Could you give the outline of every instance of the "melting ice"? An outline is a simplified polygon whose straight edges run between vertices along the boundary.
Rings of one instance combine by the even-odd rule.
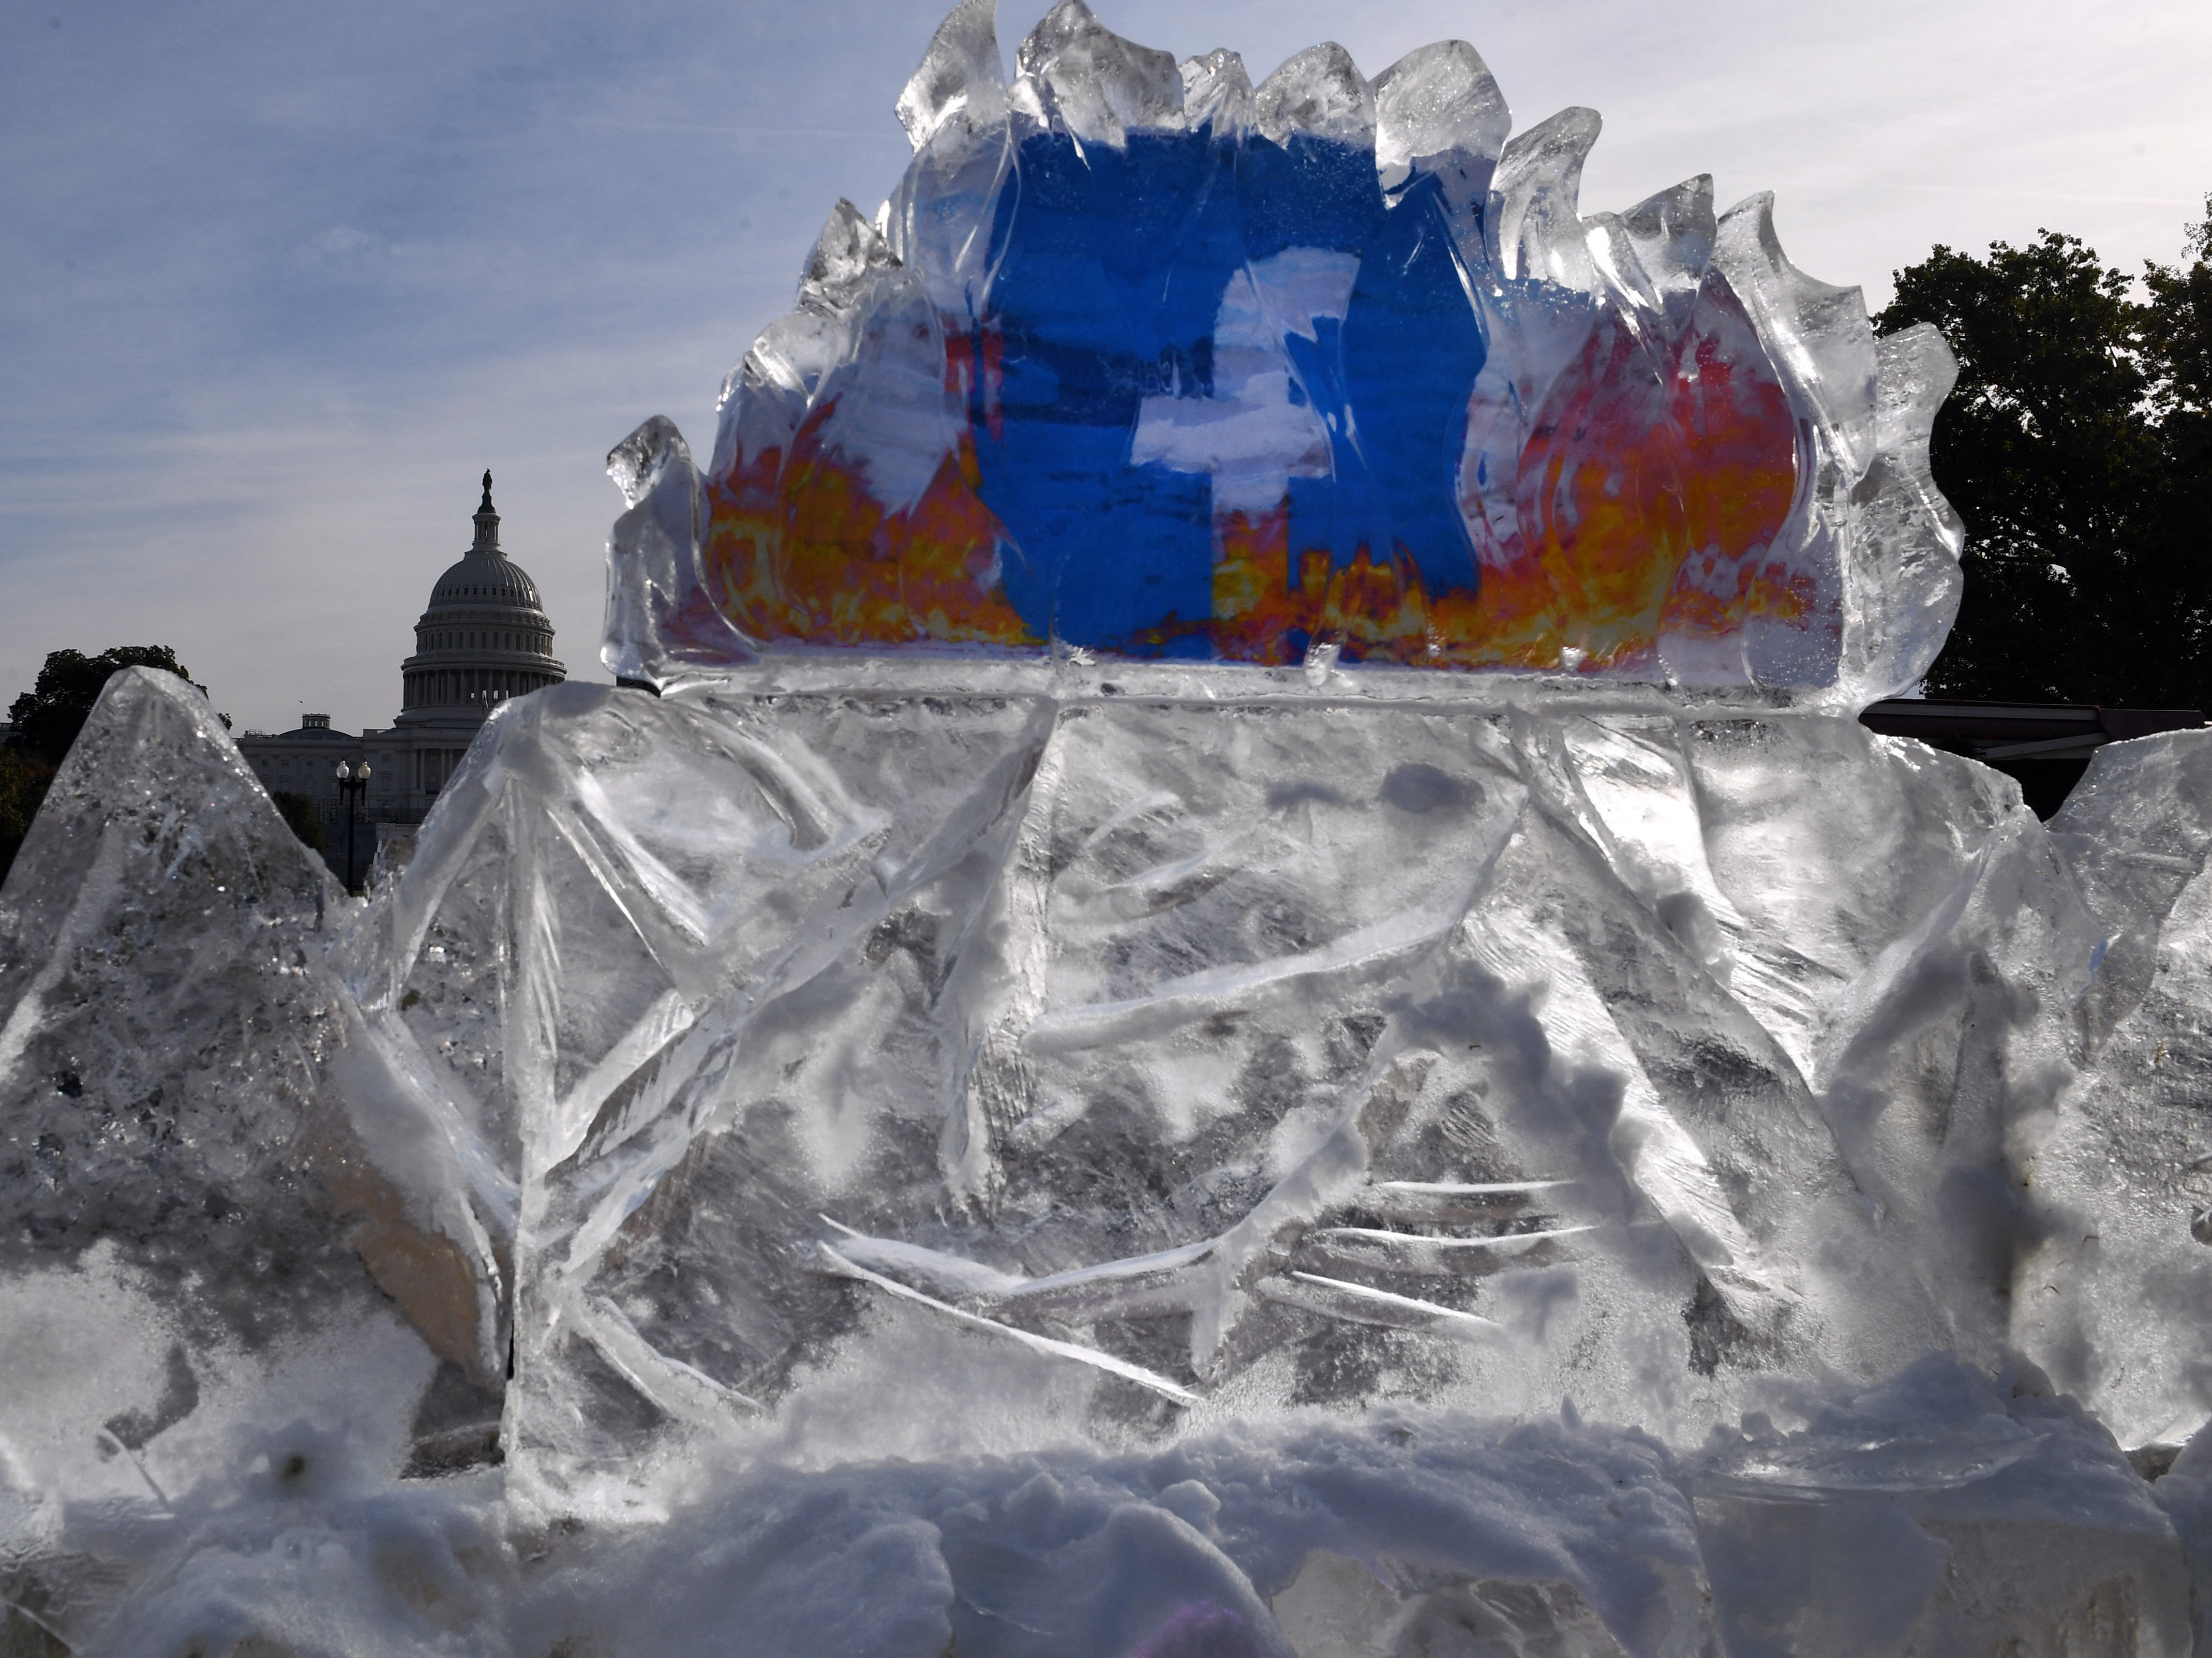
[[[1855,723],[1932,661],[1958,597],[1957,529],[1927,475],[1925,436],[1951,370],[1932,333],[1875,343],[1856,299],[1790,269],[1759,201],[1717,216],[1704,181],[1584,218],[1574,187],[1597,120],[1572,109],[1521,133],[1471,47],[1426,47],[1374,79],[1319,46],[1253,88],[1232,53],[1173,62],[1059,6],[1000,72],[988,3],[969,0],[897,102],[917,158],[875,221],[840,206],[799,291],[732,374],[708,468],[659,420],[617,448],[606,688],[570,683],[504,707],[365,906],[334,890],[190,687],[139,671],[110,682],[0,897],[0,1643],[7,1653],[1150,1655],[2187,1653],[2212,1576],[2212,1147],[2202,1126],[2212,749],[2191,732],[2111,745],[2047,827],[2000,775]]]

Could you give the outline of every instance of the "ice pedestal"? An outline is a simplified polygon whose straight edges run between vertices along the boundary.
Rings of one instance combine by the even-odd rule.
[[[192,1629],[300,1627],[347,1649],[450,1622],[478,1646],[541,1627],[636,1639],[635,1583],[676,1574],[654,1629],[804,1628],[859,1570],[855,1650],[1020,1650],[1174,1651],[1422,1651],[1443,1638],[1573,1651],[1780,1651],[1844,1606],[1877,1643],[2127,1629],[2120,1650],[2185,1650],[2185,1543],[2118,1447],[2185,1438],[2201,1420],[2191,1122],[2160,1083],[2189,1053],[2188,972],[2212,752],[2182,733],[2112,748],[2048,831],[1999,775],[1816,712],[1574,688],[1395,698],[1302,672],[1205,698],[1126,694],[1114,669],[1065,667],[1048,686],[986,695],[699,686],[680,697],[568,685],[499,713],[397,873],[366,908],[341,900],[284,833],[195,692],[150,673],[113,683],[9,885],[9,1547],[19,1614],[82,1647],[155,1650]],[[303,1610],[270,1564],[276,1538],[308,1533],[353,1575],[347,1594]],[[1902,1573],[1877,1606],[1851,1586],[1881,1562]]]
[[[2008,1336],[2002,1213],[1966,1212],[1938,1195],[1999,1163],[2022,1093],[2042,1088],[2100,936],[2029,818],[1985,772],[1896,749],[1827,718],[1619,707],[1371,704],[1322,695],[1239,706],[1140,703],[1116,696],[650,698],[568,691],[511,715],[422,844],[392,910],[403,949],[514,950],[499,996],[510,1039],[493,1114],[521,1125],[523,1345],[514,1443],[622,1461],[687,1421],[745,1422],[812,1397],[860,1412],[848,1430],[990,1448],[1044,1433],[1392,1395],[1652,1412],[1649,1367],[1665,1355],[1669,1413],[1733,1399],[1738,1376],[1818,1359],[1869,1376],[1936,1346],[1994,1355]],[[1010,1440],[955,1374],[1006,1363],[1029,1378],[1006,1399]],[[1968,984],[1944,1008],[1929,989],[1978,952],[1995,959],[1996,1029]],[[1821,820],[1778,799],[1818,774],[1839,808]],[[416,990],[404,953],[376,993],[398,1003]],[[1957,1070],[1923,1076],[1923,1048],[1949,1038]],[[1814,1089],[1857,1114],[1836,1133]],[[933,1375],[949,1391],[901,1426]]]
[[[2081,1016],[2081,1074],[2039,1144],[2035,1175],[2047,1222],[2021,1269],[2023,1321],[2039,1356],[2062,1387],[2092,1396],[2129,1443],[2179,1443],[2202,1420],[2203,1406],[2194,1390],[2178,1397],[2169,1377],[2204,1375],[2212,1297],[2212,1145],[2203,1112],[2208,907],[2205,852],[2212,829],[2212,773],[2200,744],[2151,738],[2104,750],[2050,829],[2085,897],[2110,922],[2109,942]],[[2200,1248],[2178,1247],[2185,1224]]]
[[[134,671],[118,677],[60,772],[5,890],[0,1064],[6,1071],[4,1257],[11,1291],[52,1272],[110,1310],[152,1299],[146,1327],[101,1358],[99,1317],[18,1345],[20,1360],[91,1365],[99,1376],[66,1408],[113,1411],[64,1454],[127,1455],[109,1473],[136,1489],[126,1456],[194,1412],[204,1370],[301,1348],[328,1356],[332,1332],[386,1328],[417,1356],[422,1346],[392,1315],[395,1303],[445,1362],[485,1381],[499,1369],[477,1319],[492,1303],[449,1239],[460,1230],[422,1176],[436,1155],[380,1111],[386,1087],[358,1008],[323,964],[343,905],[319,863],[291,835],[196,689],[173,676]]]
[[[1309,685],[1235,703],[1133,699],[1096,671],[1031,695],[555,692],[501,717],[375,920],[368,1015],[443,1044],[456,962],[495,963],[469,1117],[511,1136],[520,1195],[512,1455],[563,1490],[711,1432],[768,1443],[833,1430],[842,1451],[982,1453],[1405,1398],[1528,1413],[1558,1401],[1672,1435],[1759,1405],[1780,1376],[1877,1378],[1935,1351],[1989,1365],[2027,1351],[2136,1442],[2195,1426],[2189,1327],[2153,1333],[2140,1291],[2111,1309],[2176,1352],[2154,1373],[2084,1365],[2021,1281],[2080,1212],[2059,1198],[2100,1094],[2097,1023],[2122,1017],[2112,890],[2085,896],[2063,851],[1996,774],[1818,714],[1613,696],[1382,700]],[[2188,1206],[2130,1200],[2176,1274],[2195,1266]]]

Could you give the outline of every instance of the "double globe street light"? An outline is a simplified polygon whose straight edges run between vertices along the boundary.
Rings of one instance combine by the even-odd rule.
[[[349,895],[356,892],[355,823],[356,812],[372,771],[366,761],[356,769],[342,760],[336,767],[337,786],[346,804],[346,860],[345,889]]]

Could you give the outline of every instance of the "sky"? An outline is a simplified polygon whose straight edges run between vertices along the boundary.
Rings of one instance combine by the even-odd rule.
[[[466,549],[480,472],[493,470],[506,547],[540,584],[570,676],[598,679],[605,535],[620,506],[603,457],[642,419],[665,413],[704,452],[722,374],[790,299],[801,263],[840,195],[872,214],[908,155],[891,106],[941,16],[935,5],[896,0],[462,0],[336,7],[324,0],[10,0],[0,9],[0,704],[28,688],[46,651],[167,643],[242,729],[286,730],[312,709],[348,730],[390,723],[415,620],[437,574]],[[1570,104],[1598,108],[1606,128],[1584,176],[1583,211],[1622,208],[1690,174],[1713,173],[1722,205],[1772,189],[1783,244],[1800,268],[1886,303],[1893,274],[1939,242],[1971,250],[2062,228],[2126,269],[2175,259],[2212,184],[2212,8],[2202,1],[1872,0],[1846,8],[1741,0],[1507,0],[1324,5],[1318,0],[1094,0],[1109,27],[1179,56],[1231,46],[1255,80],[1315,40],[1340,41],[1371,76],[1419,44],[1459,36],[1480,50],[1524,128]],[[1043,0],[1003,0],[999,37],[1009,61]]]

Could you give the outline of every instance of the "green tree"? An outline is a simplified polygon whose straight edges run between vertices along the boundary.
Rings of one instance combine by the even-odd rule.
[[[1932,458],[1936,479],[1967,524],[1966,596],[1949,644],[1927,678],[1933,695],[2140,706],[2203,706],[2212,686],[2212,557],[2205,529],[2211,497],[2212,274],[2201,258],[2186,272],[2149,265],[2142,300],[2124,272],[2106,267],[2080,239],[2045,230],[2025,248],[1995,242],[1984,259],[1938,246],[1923,262],[1897,273],[1896,298],[1875,321],[1885,334],[1923,320],[1938,326],[1960,361],[1960,385],[1936,421]]]
[[[43,799],[55,769],[39,755],[0,746],[0,881],[4,881]]]
[[[189,681],[191,676],[168,646],[117,647],[90,657],[71,648],[55,652],[47,655],[32,690],[18,696],[10,708],[9,747],[41,756],[50,766],[58,767],[76,739],[109,677],[128,667],[144,666],[168,671]]]
[[[2145,357],[2155,368],[2149,406],[2160,432],[2165,471],[2155,496],[2150,528],[2152,544],[2166,562],[2197,573],[2197,581],[2212,583],[2203,570],[2212,561],[2212,196],[2207,196],[2207,221],[2191,228],[2190,246],[2198,258],[2185,270],[2150,264],[2144,277],[2149,298],[2143,313],[2142,336]]]
[[[312,850],[320,853],[326,849],[326,841],[315,801],[307,794],[285,791],[272,791],[270,798],[287,825],[301,842]]]

